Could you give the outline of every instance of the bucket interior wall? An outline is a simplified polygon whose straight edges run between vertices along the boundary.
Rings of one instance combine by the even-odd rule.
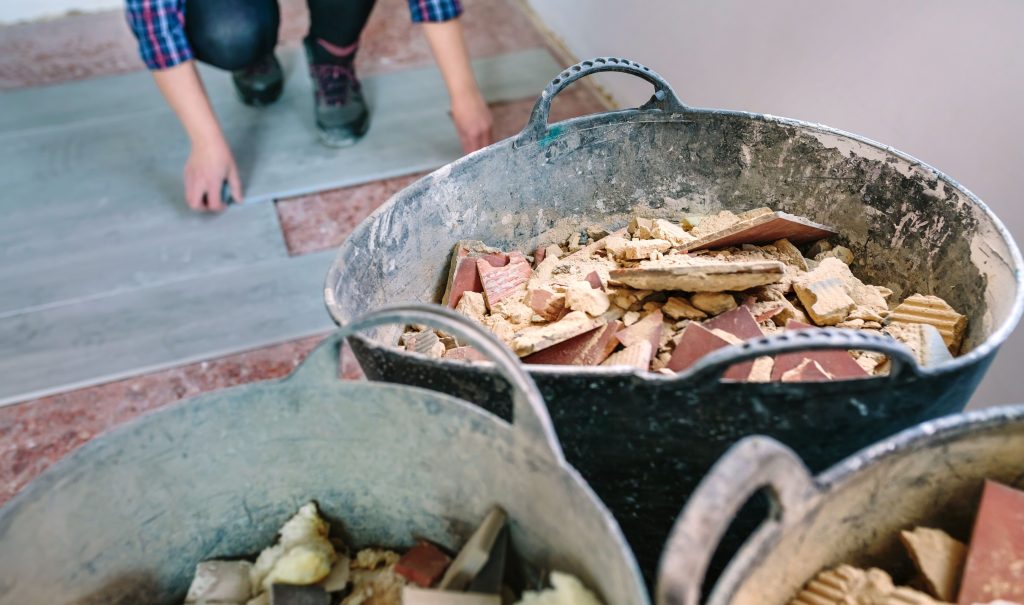
[[[1011,316],[1017,292],[1013,249],[984,208],[950,181],[892,151],[825,128],[752,114],[700,111],[672,117],[631,110],[552,125],[546,137],[515,148],[510,140],[437,171],[397,195],[352,236],[337,260],[343,279],[334,289],[339,306],[349,317],[368,307],[401,300],[438,301],[443,290],[451,247],[457,239],[478,239],[495,246],[531,252],[537,245],[563,241],[570,233],[594,224],[620,228],[635,214],[676,219],[685,214],[707,214],[726,209],[737,212],[763,206],[800,215],[837,228],[841,234],[837,241],[853,249],[856,259],[853,271],[868,282],[892,288],[894,302],[916,292],[938,294],[971,319],[963,353],[978,345]],[[376,338],[392,342],[393,332],[379,332]]]

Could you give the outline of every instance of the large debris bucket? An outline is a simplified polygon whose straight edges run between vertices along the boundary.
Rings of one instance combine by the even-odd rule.
[[[635,214],[676,219],[687,213],[740,212],[765,205],[839,228],[838,241],[855,252],[854,271],[869,282],[893,289],[895,301],[916,292],[937,294],[970,317],[964,355],[939,367],[922,368],[910,359],[889,376],[846,382],[799,384],[718,383],[722,372],[737,360],[802,348],[844,348],[851,343],[824,331],[796,344],[781,336],[755,345],[756,349],[731,349],[674,378],[619,368],[537,365],[528,368],[544,395],[568,460],[580,471],[619,520],[646,574],[653,575],[667,532],[686,497],[713,462],[740,437],[761,432],[792,446],[816,472],[863,447],[920,421],[963,409],[999,347],[1020,319],[1023,301],[1020,252],[1000,222],[980,200],[952,179],[917,160],[876,142],[816,124],[744,112],[697,109],[684,106],[661,76],[624,58],[587,60],[561,73],[543,92],[525,129],[516,137],[491,146],[430,174],[393,197],[348,237],[326,279],[325,299],[333,318],[342,325],[366,309],[396,301],[438,301],[444,289],[451,247],[459,239],[475,239],[506,249],[533,250],[538,244],[565,241],[569,233],[593,224],[620,228]],[[499,376],[487,368],[453,361],[433,360],[395,350],[398,332],[382,329],[352,343],[367,374],[376,379],[434,387],[501,412]],[[571,82],[601,70],[631,73],[653,84],[656,95],[642,108],[592,115],[548,126],[550,101]],[[870,347],[894,355],[883,343]]]
[[[909,560],[899,540],[900,530],[923,526],[941,529],[967,543],[985,478],[1024,489],[1024,404],[984,410],[924,423],[857,453],[814,479],[792,450],[771,439],[757,436],[739,442],[720,460],[696,490],[674,528],[661,563],[656,602],[665,605],[784,605],[818,572],[846,563],[861,567],[879,567],[898,577],[910,577]],[[742,503],[762,488],[770,496],[774,513],[737,553],[704,602],[700,599],[702,579],[716,544]]]
[[[200,396],[146,416],[89,443],[42,474],[0,510],[0,604],[166,604],[182,602],[196,562],[253,553],[273,543],[277,530],[303,504],[315,498],[327,518],[343,529],[350,545],[411,546],[419,536],[457,550],[494,503],[509,513],[511,541],[520,557],[536,565],[575,573],[608,603],[644,604],[649,602],[634,560],[614,520],[575,471],[564,461],[538,390],[507,349],[453,313],[398,306],[365,316],[319,347],[289,378]],[[485,352],[513,389],[515,423],[511,425],[475,406],[446,395],[405,386],[339,381],[336,377],[341,336],[385,322],[426,323],[462,337]]]

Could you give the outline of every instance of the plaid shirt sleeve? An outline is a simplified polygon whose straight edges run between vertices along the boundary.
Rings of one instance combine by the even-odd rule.
[[[463,10],[460,0],[408,0],[413,23],[414,22],[438,22],[447,21],[458,17],[462,14]]]
[[[149,69],[154,70],[169,68],[194,58],[185,33],[184,24],[184,0],[126,0],[126,15],[128,23],[139,43],[140,55]]]

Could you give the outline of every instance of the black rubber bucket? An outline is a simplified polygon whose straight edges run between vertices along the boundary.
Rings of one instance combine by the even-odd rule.
[[[881,350],[901,360],[890,376],[854,381],[806,384],[720,384],[721,373],[735,361],[799,348],[849,348],[851,341],[828,330],[796,343],[784,335],[712,355],[686,373],[671,377],[622,369],[535,365],[528,369],[543,392],[568,460],[579,469],[619,520],[649,580],[679,507],[712,463],[739,437],[761,433],[791,445],[815,472],[823,469],[858,449],[916,423],[962,409],[1022,313],[1021,254],[1002,224],[980,200],[952,179],[917,160],[878,143],[820,125],[765,115],[685,107],[659,75],[629,60],[606,58],[583,62],[561,73],[543,92],[524,131],[434,172],[397,194],[356,229],[341,248],[325,285],[326,304],[340,325],[369,308],[399,301],[438,301],[444,288],[451,246],[459,239],[477,239],[506,249],[533,250],[538,244],[560,241],[587,225],[622,226],[636,213],[664,218],[768,206],[840,228],[840,242],[855,252],[854,272],[894,291],[894,301],[916,292],[937,294],[970,317],[963,356],[937,367],[922,368],[886,342],[857,340],[857,347]],[[356,355],[370,378],[437,388],[504,414],[508,403],[493,398],[502,380],[487,367],[428,359],[396,350],[397,330],[380,330],[352,343]],[[551,99],[577,78],[600,71],[628,72],[654,84],[655,96],[641,108],[594,115],[547,125]]]

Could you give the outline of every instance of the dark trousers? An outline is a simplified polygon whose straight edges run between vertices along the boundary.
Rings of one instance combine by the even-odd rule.
[[[195,56],[198,60],[216,67],[234,71],[250,66],[273,51],[277,42],[280,14],[277,0],[186,0],[185,13],[185,29]],[[310,31],[307,39],[313,42],[314,60],[330,61],[330,55],[315,41],[322,40],[335,47],[349,47],[357,41],[367,21],[375,0],[307,0],[310,14]]]

